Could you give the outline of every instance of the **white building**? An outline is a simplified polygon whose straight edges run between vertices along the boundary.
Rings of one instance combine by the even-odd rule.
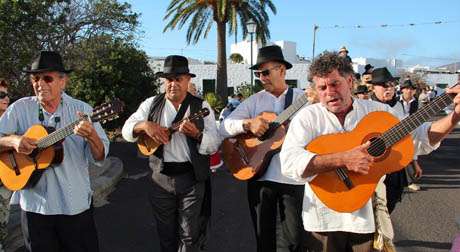
[[[358,57],[352,59],[354,71],[361,74],[365,71],[364,67],[366,64],[370,64],[376,68],[386,67],[392,74],[392,75],[396,76],[398,72],[398,68],[399,69],[402,67],[403,63],[402,61],[394,58],[390,59],[380,59],[370,58]]]
[[[281,47],[284,56],[286,60],[292,64],[299,63],[299,58],[298,60],[297,52],[296,43],[291,41],[285,41],[281,41],[269,42],[265,45],[263,45],[259,42],[253,41],[252,56],[252,60],[253,64],[256,62],[258,49],[264,46],[273,45],[277,45]],[[231,45],[231,50],[230,55],[234,53],[240,54],[243,58],[243,62],[246,64],[251,64],[251,44],[250,40],[245,40]]]
[[[238,53],[242,55],[244,60],[242,64],[234,64],[230,61],[227,61],[227,85],[229,88],[229,94],[236,92],[236,87],[237,87],[244,83],[249,84],[251,80],[250,59],[250,47],[251,43],[247,40],[231,45],[231,53]],[[291,86],[301,88],[306,88],[308,84],[307,76],[308,74],[309,62],[304,60],[299,60],[297,55],[295,42],[285,41],[278,41],[268,44],[276,44],[282,48],[285,59],[293,65],[293,68],[289,69],[286,77],[287,83]],[[188,58],[190,71],[197,76],[191,80],[195,84],[198,90],[203,93],[210,92],[215,92],[216,88],[216,71],[217,65],[213,62],[206,62],[191,58]],[[154,72],[162,71],[164,61],[165,57],[152,57],[149,62],[150,65]],[[254,41],[253,46],[253,65],[256,62],[258,49],[263,46]],[[254,84],[259,82],[254,76]]]

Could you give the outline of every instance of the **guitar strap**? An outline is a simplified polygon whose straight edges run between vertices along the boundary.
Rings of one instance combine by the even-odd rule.
[[[292,104],[293,98],[293,89],[290,87],[289,87],[285,97],[285,102],[284,109],[286,109]]]
[[[189,93],[188,92],[187,95],[181,105],[172,123],[173,124],[181,120],[184,116],[190,104],[191,98]],[[150,114],[152,119],[156,119],[154,122],[160,123],[161,119],[161,114],[163,110],[165,102],[166,102],[164,94],[162,96],[163,100],[161,104],[159,100],[157,106],[161,106],[162,107],[158,108],[162,110],[155,111],[156,107],[152,105]],[[154,155],[163,160],[163,145],[160,145]],[[155,118],[155,113],[156,111],[157,118]]]

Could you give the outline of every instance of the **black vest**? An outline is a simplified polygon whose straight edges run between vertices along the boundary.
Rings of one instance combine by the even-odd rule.
[[[195,176],[195,178],[198,182],[205,181],[209,177],[210,173],[210,166],[209,155],[203,155],[198,152],[198,146],[199,142],[195,139],[191,138],[187,136],[186,138],[188,147]],[[148,120],[153,122],[160,123],[161,118],[166,100],[165,99],[165,93],[158,95],[154,98],[151,106],[148,118]],[[188,93],[186,99],[188,99],[190,108],[190,115],[191,115],[199,111],[202,107],[203,100]],[[201,118],[194,122],[197,128],[202,132],[204,128],[204,120]],[[163,155],[163,148],[161,147],[154,153],[158,158],[162,159]],[[151,166],[152,169],[156,169],[156,167]],[[148,158],[152,160],[152,156]]]

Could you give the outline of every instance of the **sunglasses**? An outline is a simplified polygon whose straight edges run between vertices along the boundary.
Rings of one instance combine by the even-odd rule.
[[[51,76],[47,75],[39,76],[41,75],[34,75],[36,76],[32,76],[33,83],[34,82],[39,82],[41,78],[45,83],[49,83],[48,84],[53,82],[54,80],[55,79]]]
[[[0,99],[4,99],[4,98],[8,97],[8,93],[6,92],[0,91]]]
[[[259,71],[254,71],[254,73],[255,77],[260,78],[260,75],[266,76],[265,77],[270,75],[270,71],[280,67],[279,65],[277,66],[275,66],[271,68]]]

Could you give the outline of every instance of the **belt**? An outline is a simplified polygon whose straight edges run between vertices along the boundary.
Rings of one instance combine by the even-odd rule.
[[[163,164],[163,168],[161,171],[162,174],[169,175],[178,175],[188,173],[193,171],[193,166],[191,162],[164,162]]]

